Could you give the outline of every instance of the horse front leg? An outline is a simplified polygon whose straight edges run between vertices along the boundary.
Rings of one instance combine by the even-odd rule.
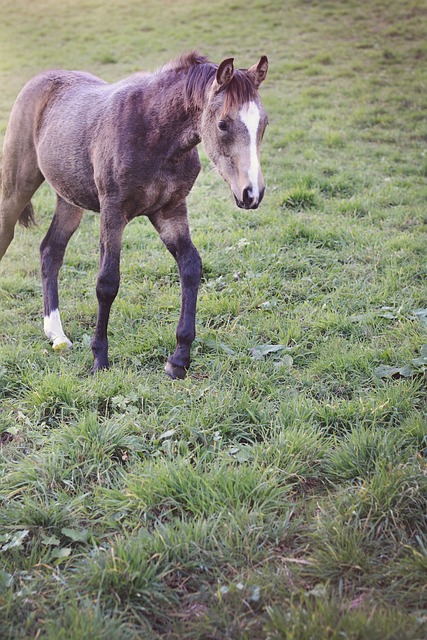
[[[96,290],[98,305],[98,312],[95,333],[91,343],[92,350],[94,357],[94,362],[92,373],[109,368],[107,330],[111,307],[118,292],[120,281],[120,257],[123,231],[126,225],[126,221],[121,215],[117,208],[101,208],[100,253],[100,264],[97,281]]]
[[[190,349],[195,337],[195,322],[197,297],[201,276],[201,259],[191,240],[188,222],[185,202],[172,211],[160,212],[149,218],[158,231],[162,240],[167,248],[174,257],[178,265],[181,285],[181,307],[180,316],[176,332],[176,348],[173,354],[169,357],[165,366],[166,373],[172,378],[185,378],[190,362]]]

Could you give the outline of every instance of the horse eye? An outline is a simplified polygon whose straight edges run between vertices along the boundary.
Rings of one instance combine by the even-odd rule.
[[[218,128],[222,131],[226,131],[227,129],[227,124],[224,120],[220,120],[218,123]]]

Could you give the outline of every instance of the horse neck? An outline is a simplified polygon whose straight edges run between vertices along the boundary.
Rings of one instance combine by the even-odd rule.
[[[185,147],[189,145],[194,146],[200,142],[200,137],[199,133],[202,110],[191,105],[188,100],[186,87],[187,81],[187,75],[186,71],[181,71],[177,72],[168,70],[164,73],[158,75],[150,89],[152,94],[153,102],[153,109],[157,122],[160,127],[169,130],[171,138],[177,136],[183,138]]]

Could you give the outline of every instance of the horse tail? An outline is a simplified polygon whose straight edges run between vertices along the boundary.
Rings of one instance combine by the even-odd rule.
[[[22,212],[19,217],[19,222],[23,227],[27,228],[31,226],[36,224],[34,210],[31,200],[26,206]]]

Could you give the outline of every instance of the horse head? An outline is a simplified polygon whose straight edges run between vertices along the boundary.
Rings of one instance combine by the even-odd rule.
[[[257,90],[266,76],[268,68],[267,56],[263,56],[258,63],[246,70],[234,70],[233,58],[226,59],[219,65],[208,94],[201,121],[201,134],[202,142],[207,154],[231,189],[238,207],[245,209],[256,209],[264,196],[265,186],[260,163],[260,146],[268,120]]]

